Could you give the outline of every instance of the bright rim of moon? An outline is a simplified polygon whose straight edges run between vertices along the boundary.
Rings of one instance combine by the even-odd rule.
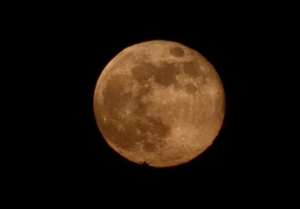
[[[221,79],[212,65],[198,52],[188,47],[176,42],[160,40],[139,43],[126,48],[111,60],[102,72],[97,82],[94,94],[94,113],[99,130],[110,147],[128,160],[140,164],[147,164],[152,167],[168,167],[183,164],[195,158],[207,149],[218,135],[223,123],[225,112],[225,95]]]

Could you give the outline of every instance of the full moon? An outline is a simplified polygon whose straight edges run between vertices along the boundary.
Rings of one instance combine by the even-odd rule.
[[[152,167],[169,167],[187,163],[201,154],[211,145],[219,133],[222,126],[225,113],[225,95],[222,81],[212,64],[198,52],[180,43],[162,40],[155,40],[140,43],[127,47],[118,54],[106,65],[97,82],[94,93],[94,101],[93,105],[95,118],[99,129],[107,143],[112,149],[130,161],[139,164],[146,164]]]

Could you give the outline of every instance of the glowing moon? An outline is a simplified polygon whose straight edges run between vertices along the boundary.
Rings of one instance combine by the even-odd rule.
[[[197,51],[175,42],[160,40],[155,40],[132,45],[122,51],[110,61],[102,72],[97,82],[94,94],[94,113],[98,127],[109,146],[121,155],[129,160],[139,164],[146,163],[153,167],[168,167],[185,163],[195,158],[207,149],[213,142],[222,127],[225,111],[225,95],[221,79],[212,65],[201,55]]]

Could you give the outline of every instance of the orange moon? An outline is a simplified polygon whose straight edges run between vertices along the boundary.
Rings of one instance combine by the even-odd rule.
[[[196,51],[180,43],[162,40],[155,40],[140,43],[127,47],[114,57],[103,70],[97,82],[94,93],[94,114],[99,130],[109,146],[123,157],[138,164],[146,164],[152,167],[169,167],[187,163],[201,154],[211,145],[219,133],[222,126],[225,113],[225,95],[222,81],[211,63]]]

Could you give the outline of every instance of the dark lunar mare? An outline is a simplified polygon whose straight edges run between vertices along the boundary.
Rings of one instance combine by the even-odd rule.
[[[171,48],[169,52],[170,52],[170,54],[176,57],[180,57],[184,56],[184,52],[182,48],[178,47],[174,47],[172,48]]]
[[[136,143],[142,142],[144,150],[148,152],[154,151],[158,145],[164,146],[164,139],[170,132],[171,126],[162,122],[162,117],[151,117],[146,115],[148,109],[151,105],[151,101],[146,103],[142,101],[143,97],[151,94],[153,88],[149,79],[153,77],[153,81],[163,88],[173,85],[176,88],[180,88],[191,94],[197,91],[197,88],[192,84],[188,84],[183,86],[177,81],[176,76],[183,73],[190,77],[199,76],[199,72],[194,62],[189,62],[183,63],[183,69],[171,64],[165,62],[161,63],[161,66],[157,67],[150,63],[142,62],[141,64],[131,69],[132,76],[117,74],[112,76],[108,79],[106,88],[102,92],[104,105],[101,108],[106,118],[106,121],[100,120],[102,124],[100,127],[105,127],[101,131],[108,139],[121,148],[130,150],[135,147]],[[130,116],[130,120],[121,117],[118,112],[130,102],[134,101],[136,107]],[[132,77],[138,84],[138,91],[135,97],[132,92],[125,92],[124,89],[133,88]],[[122,129],[118,128],[118,124],[123,125]],[[175,53],[179,54],[182,52],[178,51]]]
[[[142,101],[142,97],[150,93],[152,89],[150,83],[147,88],[142,84],[147,83],[143,78],[149,76],[144,74],[136,76],[140,85],[137,96],[133,96],[132,92],[124,92],[125,87],[128,88],[130,76],[122,75],[115,75],[109,78],[106,88],[102,91],[103,97],[103,105],[102,109],[106,119],[106,121],[100,120],[102,124],[103,128],[102,132],[107,138],[121,148],[130,150],[135,146],[137,142],[142,142],[144,150],[148,152],[154,151],[157,145],[163,145],[163,140],[169,133],[172,128],[168,125],[163,123],[161,117],[151,117],[146,115],[147,110],[152,103],[145,103]],[[117,112],[125,106],[131,101],[134,101],[136,107],[130,117],[135,120],[127,120],[126,118],[122,118]],[[123,129],[118,129],[118,123],[123,125]],[[143,71],[138,71],[137,73]]]

